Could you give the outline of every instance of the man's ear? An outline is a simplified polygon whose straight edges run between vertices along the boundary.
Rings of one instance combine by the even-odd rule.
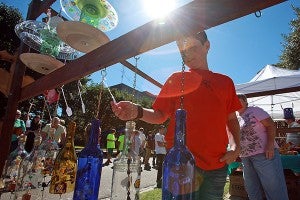
[[[208,40],[204,43],[206,50],[207,48],[207,53],[209,51],[210,47],[210,42]]]

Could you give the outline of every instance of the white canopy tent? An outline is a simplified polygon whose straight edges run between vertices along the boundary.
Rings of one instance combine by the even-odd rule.
[[[292,107],[294,111],[295,118],[300,118],[300,70],[289,70],[267,65],[249,82],[242,84],[235,85],[237,93],[243,93],[247,95],[248,99],[249,105],[254,105],[262,108],[270,114],[273,119],[283,119],[283,108]]]

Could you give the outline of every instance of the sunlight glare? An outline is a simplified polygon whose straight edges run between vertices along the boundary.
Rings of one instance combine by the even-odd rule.
[[[175,9],[175,0],[144,0],[144,7],[148,15],[153,18],[161,18],[165,17],[168,13]]]

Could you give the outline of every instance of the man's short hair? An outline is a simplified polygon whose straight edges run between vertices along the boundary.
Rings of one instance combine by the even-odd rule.
[[[205,42],[208,41],[207,35],[205,31],[200,31],[202,32],[198,32],[195,36],[196,39],[202,43],[203,46]]]
[[[202,31],[195,34],[191,35],[186,35],[182,38],[176,41],[178,47],[181,53],[182,53],[190,47],[194,45],[194,43],[189,42],[189,38],[192,39],[202,42],[201,43],[203,46],[207,40],[208,41],[207,35],[206,35],[205,31]]]

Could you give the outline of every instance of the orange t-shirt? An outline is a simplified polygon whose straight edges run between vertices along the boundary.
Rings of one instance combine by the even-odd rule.
[[[182,73],[178,72],[171,75],[166,82],[154,103],[153,108],[161,111],[169,116],[170,121],[165,138],[170,149],[173,145],[174,141],[175,123],[175,111],[180,108],[180,95],[183,91],[184,97],[184,108],[187,112],[186,129],[186,145],[193,154],[198,167],[204,170],[211,170],[218,169],[224,166],[226,162],[220,162],[219,159],[225,154],[228,143],[228,138],[226,130],[227,120],[229,114],[236,111],[242,107],[237,97],[234,85],[231,79],[224,75],[212,72],[208,70],[192,70],[184,74],[184,91],[181,90],[181,85]],[[177,86],[177,90],[173,88]]]

